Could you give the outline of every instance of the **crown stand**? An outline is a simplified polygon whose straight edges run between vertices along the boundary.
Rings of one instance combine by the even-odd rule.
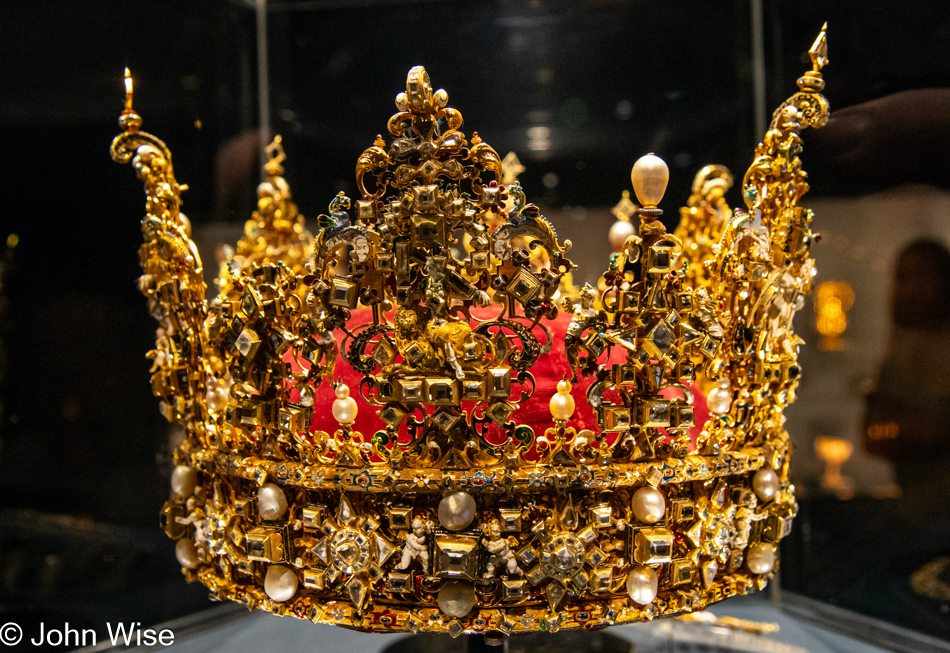
[[[614,653],[631,653],[636,649],[631,642],[603,631],[591,632],[574,631],[560,632],[554,636],[548,633],[535,633],[513,636],[500,634],[468,635],[455,639],[440,634],[428,633],[420,633],[399,640],[383,649],[383,653],[416,653],[421,650],[430,653],[541,653],[591,653],[607,651]]]

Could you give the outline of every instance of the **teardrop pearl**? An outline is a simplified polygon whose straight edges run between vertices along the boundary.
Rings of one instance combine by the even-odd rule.
[[[450,581],[443,584],[438,593],[438,604],[441,611],[448,616],[457,617],[463,617],[471,611],[475,603],[475,593],[473,585],[469,583],[460,581]]]
[[[656,523],[664,517],[666,505],[663,493],[652,487],[646,486],[640,488],[634,493],[632,501],[632,509],[638,521],[646,523]]]
[[[476,512],[476,503],[473,497],[466,492],[458,491],[447,495],[440,502],[438,510],[438,516],[441,525],[448,530],[455,532],[466,529],[474,520]]]
[[[177,465],[174,469],[172,474],[170,483],[172,492],[179,498],[184,499],[193,495],[198,482],[196,470],[192,467],[185,465]]]
[[[177,541],[175,549],[176,558],[181,566],[190,569],[194,569],[198,566],[200,561],[194,542],[186,537]]]
[[[774,566],[775,558],[775,549],[772,545],[764,543],[758,543],[750,546],[746,553],[746,564],[749,570],[755,574],[764,574],[770,572]]]
[[[553,395],[549,403],[550,411],[554,420],[559,421],[567,421],[573,414],[575,410],[575,401],[571,395],[571,384],[563,380],[557,384],[557,394]]]
[[[258,510],[261,518],[268,521],[272,521],[280,519],[287,510],[288,506],[285,494],[279,486],[273,483],[266,483],[258,490]]]
[[[664,160],[650,152],[636,161],[631,172],[631,179],[635,193],[640,203],[645,207],[656,207],[663,198],[669,179],[669,169]]]
[[[752,482],[753,489],[756,495],[761,501],[766,502],[771,501],[775,496],[779,488],[780,482],[777,473],[770,467],[766,466],[758,470],[754,476]]]
[[[332,405],[332,412],[334,419],[343,425],[350,425],[354,423],[356,419],[358,408],[356,401],[351,397],[349,387],[342,383],[338,383],[335,392],[337,398]]]
[[[269,567],[266,573],[264,584],[265,591],[269,598],[277,602],[283,602],[288,600],[293,597],[297,590],[298,586],[298,579],[296,573],[287,567],[279,565],[275,565]]]
[[[628,594],[633,602],[640,605],[646,605],[652,602],[656,597],[658,589],[658,578],[655,570],[650,567],[637,565],[631,568],[626,581],[626,589]]]

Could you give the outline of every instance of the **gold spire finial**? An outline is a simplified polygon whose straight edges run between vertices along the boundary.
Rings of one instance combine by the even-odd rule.
[[[286,158],[282,145],[282,136],[276,135],[272,141],[265,149],[268,159],[264,166],[266,173],[270,176],[275,176],[282,175],[284,171],[282,163]]]
[[[132,111],[133,95],[133,81],[131,75],[130,70],[127,66],[124,71],[124,80],[126,96],[125,99],[125,111]]]
[[[827,52],[827,21],[823,25],[819,34],[809,51],[809,55],[811,59],[813,67],[813,72],[820,72],[821,68],[829,63]]]
[[[125,99],[124,109],[120,116],[119,122],[120,126],[124,131],[133,133],[138,132],[142,124],[142,118],[132,109],[133,97],[133,82],[129,68],[127,66],[124,71]]]

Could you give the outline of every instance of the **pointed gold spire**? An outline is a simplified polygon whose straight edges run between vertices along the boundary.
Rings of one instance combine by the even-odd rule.
[[[124,71],[124,82],[126,95],[125,102],[125,111],[132,111],[133,107],[133,81],[131,75],[130,70],[127,66]]]
[[[129,68],[127,66],[124,70],[124,76],[125,96],[124,109],[120,115],[119,124],[123,131],[130,133],[134,133],[138,132],[142,124],[142,118],[133,110],[133,82]]]
[[[829,63],[827,51],[827,21],[823,25],[819,34],[809,51],[809,55],[811,59],[813,67],[813,72],[819,72],[823,67]]]

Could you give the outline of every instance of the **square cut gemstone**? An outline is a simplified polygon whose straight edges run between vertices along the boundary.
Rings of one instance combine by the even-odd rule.
[[[411,342],[405,349],[403,353],[407,362],[411,365],[417,365],[422,361],[425,356],[425,350],[418,342]]]
[[[484,395],[484,383],[480,380],[472,380],[466,379],[461,382],[462,389],[461,398],[464,401],[479,401],[483,399]]]
[[[498,424],[503,425],[505,421],[509,418],[516,408],[506,401],[501,401],[491,405],[486,412],[487,416]]]
[[[490,267],[490,254],[486,251],[475,251],[471,253],[471,264],[474,269],[486,269]]]
[[[665,320],[660,320],[648,334],[645,339],[645,344],[652,355],[656,358],[662,358],[668,352],[675,342],[675,335],[673,331]]]
[[[664,528],[643,528],[637,530],[635,537],[635,549],[633,557],[638,563],[648,565],[669,563],[671,559],[673,539],[672,531]]]
[[[376,378],[377,387],[377,398],[381,401],[396,401],[396,387],[393,382],[388,379]]]
[[[423,186],[417,186],[412,189],[414,192],[414,209],[420,211],[428,211],[436,208],[438,196],[438,187],[434,185],[425,185]],[[431,163],[437,166],[435,162],[430,160]]]
[[[423,380],[419,379],[400,379],[399,384],[403,401],[408,402],[423,402]]]
[[[504,579],[502,582],[502,601],[518,601],[525,597],[525,585],[526,581],[522,579]]]
[[[425,380],[426,403],[435,406],[452,406],[458,404],[458,387],[454,380],[446,378],[429,378]]]
[[[478,559],[478,547],[475,539],[466,537],[438,537],[435,544],[435,573],[440,579],[473,580],[475,576]]]
[[[448,411],[444,410],[437,413],[432,417],[432,421],[444,431],[447,432],[458,422],[460,416]]]
[[[395,346],[388,337],[384,337],[377,344],[373,352],[373,360],[381,367],[386,367],[392,364],[395,360],[397,353]]]
[[[608,432],[617,432],[629,430],[632,424],[630,410],[624,406],[604,406],[604,430]]]
[[[507,288],[508,292],[523,304],[534,298],[541,286],[540,280],[530,272],[520,267],[518,271],[514,276]]]
[[[488,396],[492,398],[507,398],[510,396],[511,384],[511,372],[510,368],[490,368],[488,377],[489,385]]]
[[[407,413],[394,406],[388,406],[379,411],[379,417],[389,426],[393,429],[398,429],[403,419],[405,418]]]
[[[355,308],[357,304],[357,294],[358,288],[357,284],[340,277],[335,277],[332,282],[330,293],[329,304],[349,308]]]

